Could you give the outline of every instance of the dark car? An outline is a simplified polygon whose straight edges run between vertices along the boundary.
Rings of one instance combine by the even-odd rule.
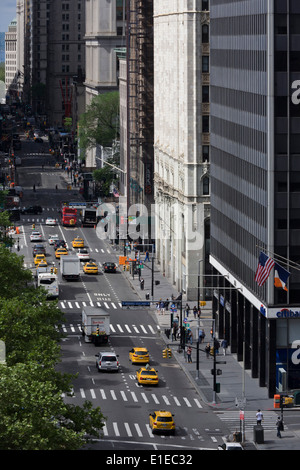
[[[113,262],[107,262],[103,263],[103,269],[105,273],[109,272],[111,273],[115,273],[116,271],[116,264]]]
[[[41,214],[43,211],[42,207],[40,206],[29,206],[21,209],[21,214]]]
[[[46,249],[44,245],[40,244],[35,244],[33,248],[33,256],[35,256],[37,254],[45,254],[46,256]]]
[[[37,143],[43,143],[43,139],[41,137],[37,137],[33,139],[35,140],[34,141]]]
[[[62,247],[66,248],[66,244],[65,240],[57,240],[56,242],[55,240],[54,247],[55,250]]]

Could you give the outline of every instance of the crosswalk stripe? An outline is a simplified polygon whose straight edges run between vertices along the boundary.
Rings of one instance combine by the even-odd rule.
[[[138,400],[135,393],[133,392],[131,392],[132,397],[135,402],[138,402]]]
[[[128,437],[132,437],[132,435],[129,424],[128,423],[124,423],[124,424]]]
[[[149,401],[145,393],[141,393],[141,395],[143,398],[145,402],[145,403],[149,403]]]
[[[100,389],[100,392],[103,399],[106,399],[106,395],[104,390],[102,389]]]
[[[167,406],[168,405],[169,407],[170,403],[168,399],[164,394],[162,397],[164,400]]]
[[[114,390],[110,390],[111,395],[113,399],[113,400],[117,400],[116,394],[115,394]]]
[[[94,390],[92,389],[90,390],[92,398],[95,399],[96,399],[96,395]]]
[[[190,407],[192,406],[186,397],[183,397],[183,399],[189,408]]]
[[[149,424],[147,422],[146,427],[146,428],[148,432],[150,438],[154,438],[154,436],[151,428]]]
[[[139,437],[143,437],[143,435],[139,426],[137,423],[134,423],[134,425],[138,434]]]
[[[128,401],[127,397],[124,391],[120,391],[122,397],[124,401]]]
[[[114,431],[116,436],[120,436],[120,435],[117,423],[115,422],[111,423],[113,424]]]
[[[178,399],[176,398],[178,397],[173,396],[175,397],[173,397],[175,402],[177,405],[177,406],[181,406],[181,405]]]
[[[130,334],[131,332],[131,331],[128,325],[126,324],[125,323],[125,327]]]
[[[117,326],[121,333],[123,333],[123,331],[120,325],[118,323]]]
[[[152,397],[156,404],[159,404],[159,402],[155,394],[151,394]]]

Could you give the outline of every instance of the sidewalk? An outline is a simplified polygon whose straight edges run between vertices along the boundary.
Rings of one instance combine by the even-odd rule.
[[[198,320],[193,317],[193,306],[197,303],[192,301],[188,304],[191,308],[187,321],[193,334],[192,353],[192,363],[187,362],[185,352],[180,350],[179,341],[172,341],[171,335],[167,337],[166,332],[171,326],[170,309],[163,314],[158,313],[154,304],[150,309],[151,313],[155,318],[162,337],[165,342],[172,350],[172,354],[204,402],[213,409],[219,412],[226,411],[234,411],[238,412],[244,396],[246,401],[245,408],[245,413],[255,414],[258,408],[264,411],[275,411],[273,405],[273,399],[268,397],[267,389],[259,386],[258,379],[251,378],[250,371],[244,371],[243,364],[238,362],[235,355],[230,353],[229,347],[224,357],[222,347],[217,356],[217,368],[222,370],[222,374],[216,377],[220,385],[220,393],[213,394],[213,378],[211,371],[213,364],[212,358],[207,358],[204,350],[205,346],[211,339],[210,334],[212,314],[209,303],[202,310],[200,322],[200,326],[206,332],[205,341],[199,345],[199,370],[197,370],[196,350],[198,335]],[[246,450],[300,450],[300,432],[294,432],[288,429],[283,432],[280,440],[276,435],[275,421],[273,430],[264,430],[264,444],[253,443],[253,433],[247,432],[244,445]],[[141,300],[145,301],[147,292],[151,298],[152,270],[144,267],[141,276],[144,280],[144,291],[140,287],[139,275],[133,275],[128,271],[122,271],[124,275]],[[179,293],[162,274],[154,263],[154,280],[159,281],[159,285],[154,285],[153,301],[171,299],[172,294],[176,297]],[[182,301],[183,310],[182,317],[186,318],[184,313],[185,299]],[[153,263],[147,263],[151,269]],[[179,311],[173,316],[180,315]],[[116,251],[116,257],[120,253]],[[292,410],[298,411],[298,407]],[[285,413],[290,412],[286,409]]]

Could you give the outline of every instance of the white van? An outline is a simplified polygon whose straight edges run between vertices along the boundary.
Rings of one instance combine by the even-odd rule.
[[[46,291],[47,289],[47,297],[52,297],[57,298],[59,295],[59,289],[58,278],[56,274],[48,273],[50,272],[47,272],[43,273],[39,273],[37,277],[37,287],[42,286]]]

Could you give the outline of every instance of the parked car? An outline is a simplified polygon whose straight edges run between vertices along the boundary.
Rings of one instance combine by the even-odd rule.
[[[114,353],[109,351],[110,352],[100,352],[95,356],[97,357],[96,362],[96,366],[99,372],[102,370],[111,371],[115,371],[116,373],[119,369],[119,364],[118,357],[119,356]]]
[[[115,273],[116,271],[116,264],[113,262],[104,262],[103,265],[103,269],[105,273],[109,272],[111,273]]]
[[[21,214],[40,214],[44,211],[43,210],[41,206],[34,205],[34,206],[23,207],[21,210]]]

